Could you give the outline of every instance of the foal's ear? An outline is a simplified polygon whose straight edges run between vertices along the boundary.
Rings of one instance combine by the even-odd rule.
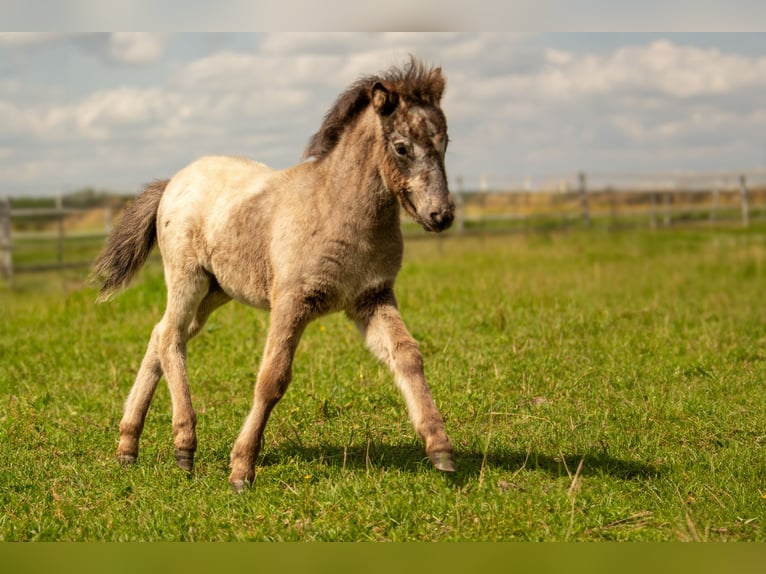
[[[398,102],[398,95],[387,87],[381,81],[376,81],[371,88],[371,101],[374,108],[377,113],[382,116],[388,116],[394,111]]]
[[[446,82],[440,67],[439,67],[432,70],[429,75],[428,82],[432,96],[435,104],[440,101],[444,91]]]

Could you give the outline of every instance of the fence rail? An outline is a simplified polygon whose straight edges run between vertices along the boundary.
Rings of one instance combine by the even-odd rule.
[[[10,203],[7,198],[0,198],[0,273],[11,282],[13,278],[12,242],[11,231],[11,214]]]
[[[79,208],[63,206],[62,197],[55,199],[55,207],[29,208],[14,208],[8,198],[0,198],[0,274],[12,284],[15,274],[87,267],[91,264],[93,249],[70,249],[74,245],[88,243],[94,246],[100,246],[111,229],[112,211],[110,204],[99,208]],[[86,215],[91,215],[97,211],[101,211],[103,215],[100,226],[85,232],[67,229],[67,223]],[[25,231],[23,221],[44,221],[43,230]],[[20,251],[27,252],[25,257],[19,257]]]
[[[601,177],[589,177],[583,173],[566,178],[545,181],[536,187],[529,181],[506,187],[501,190],[492,189],[461,191],[462,183],[459,178],[457,187],[459,212],[456,226],[460,231],[472,229],[476,230],[510,226],[516,229],[580,225],[586,227],[605,224],[613,228],[647,225],[656,228],[673,224],[699,222],[739,222],[748,227],[751,217],[766,216],[766,170],[742,173],[690,174],[681,176]]]
[[[536,185],[529,181],[502,183],[493,189],[484,183],[479,189],[464,189],[463,179],[458,177],[453,188],[457,210],[453,233],[482,233],[501,231],[605,225],[611,228],[647,226],[653,229],[683,223],[733,223],[748,226],[753,218],[766,217],[766,170],[752,170],[744,173],[732,173],[635,176],[591,176],[581,173],[567,177],[545,180]],[[65,207],[60,197],[53,208],[14,208],[8,199],[0,198],[0,274],[12,283],[14,274],[89,266],[112,226],[112,208],[105,204],[94,219],[95,209]],[[43,230],[23,231],[25,221],[46,221]],[[408,224],[405,230],[410,237],[423,237],[414,224]],[[81,219],[89,214],[91,220],[84,232]]]

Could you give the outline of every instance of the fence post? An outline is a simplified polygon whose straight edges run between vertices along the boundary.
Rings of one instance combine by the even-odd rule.
[[[10,286],[13,281],[12,243],[11,236],[11,212],[9,198],[0,198],[0,270],[2,274],[8,281]]]
[[[463,234],[465,225],[464,218],[464,209],[463,186],[463,180],[462,176],[457,176],[456,181],[455,203],[456,207],[456,227],[459,234]]]
[[[749,209],[748,192],[746,184],[746,179],[745,175],[741,175],[739,179],[741,201],[742,217],[743,226],[748,227],[749,225]]]
[[[58,212],[56,216],[57,220],[57,261],[59,265],[63,264],[64,246],[64,216],[62,195],[58,194],[56,197],[56,211]]]
[[[649,195],[649,227],[652,229],[657,229],[657,191],[652,191]]]
[[[578,176],[579,182],[579,192],[581,207],[583,223],[585,227],[589,227],[590,225],[589,205],[588,198],[585,173],[579,172]]]
[[[663,195],[664,214],[663,219],[663,223],[665,227],[669,226],[671,222],[671,209],[670,205],[671,201],[671,192],[667,191]]]
[[[715,187],[712,192],[712,204],[710,216],[710,221],[716,221],[717,217],[717,214],[719,206],[720,192],[718,188],[719,187]]]
[[[617,202],[618,198],[614,187],[610,185],[606,190],[609,198],[610,214],[610,225],[613,229],[617,227],[617,217],[618,211]]]

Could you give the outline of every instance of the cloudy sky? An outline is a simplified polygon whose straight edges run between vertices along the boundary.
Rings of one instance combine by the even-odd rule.
[[[122,192],[135,192],[144,181],[168,176],[204,153],[246,155],[280,168],[297,163],[308,139],[339,92],[360,75],[377,72],[405,61],[409,52],[442,67],[449,81],[443,105],[449,121],[451,142],[446,163],[452,180],[461,175],[467,187],[476,187],[483,181],[492,185],[566,177],[580,170],[599,175],[766,169],[766,33],[455,33],[0,33],[0,196],[52,195],[90,186]]]

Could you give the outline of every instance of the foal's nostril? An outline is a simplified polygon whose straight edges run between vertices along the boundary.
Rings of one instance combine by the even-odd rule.
[[[445,208],[438,211],[433,211],[429,214],[431,223],[433,224],[436,229],[441,230],[445,229],[450,226],[452,222],[454,217],[454,213],[452,209]]]
[[[446,217],[446,213],[443,211],[435,211],[430,213],[430,218],[431,222],[438,226],[442,225]]]

